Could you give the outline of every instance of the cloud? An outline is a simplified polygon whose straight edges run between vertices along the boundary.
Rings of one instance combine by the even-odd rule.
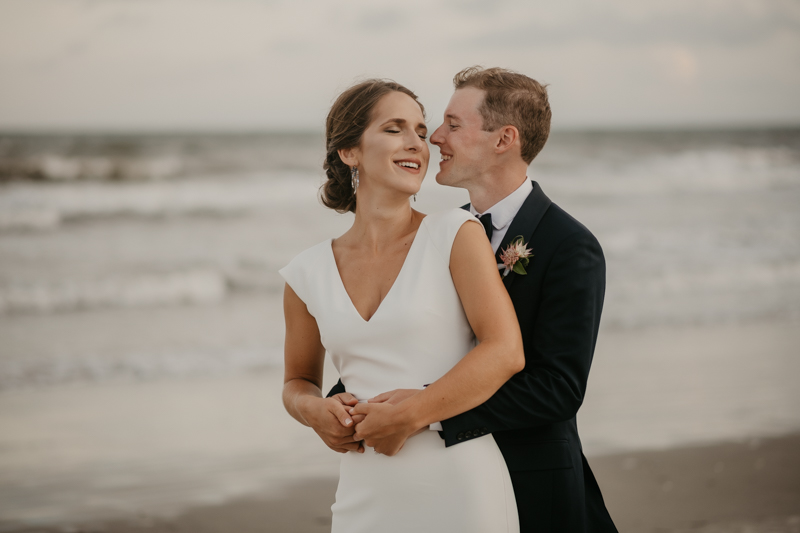
[[[549,11],[548,16],[541,16],[537,9],[529,8],[510,18],[483,25],[476,33],[462,38],[461,44],[476,48],[488,46],[502,48],[521,46],[561,45],[572,42],[592,42],[617,45],[639,45],[673,43],[693,45],[710,45],[739,46],[766,40],[781,32],[800,34],[800,5],[796,2],[778,1],[755,4],[748,2],[719,2],[697,1],[688,5],[684,2],[673,2],[652,6],[647,10],[632,7],[629,3],[621,2],[602,4],[587,2],[578,9]]]
[[[406,25],[410,22],[412,17],[409,11],[394,7],[389,7],[375,8],[371,7],[364,10],[359,16],[356,28],[363,31],[372,32],[379,32],[396,29]]]

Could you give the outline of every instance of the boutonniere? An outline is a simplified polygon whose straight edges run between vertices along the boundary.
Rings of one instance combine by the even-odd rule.
[[[512,271],[522,275],[527,274],[525,268],[529,263],[530,259],[533,255],[531,249],[527,248],[527,244],[523,242],[524,240],[523,236],[517,236],[506,248],[500,256],[505,268],[503,275],[504,278]]]

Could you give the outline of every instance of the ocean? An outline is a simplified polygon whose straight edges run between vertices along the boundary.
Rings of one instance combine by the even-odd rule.
[[[276,271],[303,249],[346,230],[352,219],[321,207],[317,192],[323,180],[324,141],[320,135],[296,133],[244,134],[222,135],[0,135],[0,357],[0,389],[73,381],[226,373],[280,366],[282,338],[280,303],[283,284]],[[555,132],[528,172],[550,197],[593,231],[606,251],[608,278],[603,328],[642,328],[660,325],[735,323],[800,316],[800,130]],[[430,212],[466,203],[466,192],[438,186],[434,179],[438,150],[432,146],[432,165],[415,207]]]

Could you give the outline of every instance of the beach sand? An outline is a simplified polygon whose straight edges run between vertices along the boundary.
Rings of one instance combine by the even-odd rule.
[[[800,531],[800,433],[779,438],[683,448],[663,451],[634,452],[590,458],[590,462],[601,484],[609,510],[621,532],[771,533]],[[121,533],[149,532],[156,533],[243,533],[270,532],[321,533],[330,529],[330,506],[333,501],[336,484],[336,478],[319,478],[289,485],[278,497],[254,495],[220,505],[193,508],[169,520],[143,516],[126,521],[97,523],[71,528],[32,528],[14,530],[29,533],[52,533],[66,531]]]
[[[146,380],[114,380],[11,389],[0,392],[0,531],[172,532],[328,531],[339,456],[325,448],[313,432],[287,416],[280,402],[281,370],[277,368],[242,374]],[[793,382],[800,373],[800,329],[794,321],[606,331],[601,333],[585,403],[578,417],[584,448],[621,531],[780,532],[800,531],[800,394]],[[335,370],[326,368],[326,387],[336,379]]]

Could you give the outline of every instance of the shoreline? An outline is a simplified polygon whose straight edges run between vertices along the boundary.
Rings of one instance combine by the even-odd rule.
[[[761,533],[800,532],[800,432],[782,437],[677,448],[668,450],[632,452],[590,457],[589,461],[598,479],[612,517],[621,532],[702,533],[740,532]],[[271,532],[322,533],[330,529],[330,506],[334,498],[336,478],[328,476],[289,483],[279,492],[256,494],[217,505],[195,506],[169,519],[143,514],[131,519],[101,522],[75,523],[44,527],[0,527],[8,533],[52,533],[68,531],[90,533],[176,533]]]

